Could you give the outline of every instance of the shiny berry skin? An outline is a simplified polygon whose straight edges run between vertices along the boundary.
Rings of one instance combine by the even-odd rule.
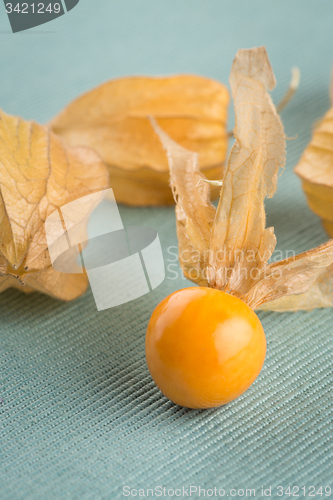
[[[149,322],[146,335],[146,359],[151,376],[163,394],[175,403],[188,408],[204,408],[217,407],[233,400],[246,391],[258,376],[264,363],[266,351],[266,341],[264,331],[259,319],[252,309],[241,300],[222,291],[203,287],[192,287],[177,291],[165,298],[155,309]]]

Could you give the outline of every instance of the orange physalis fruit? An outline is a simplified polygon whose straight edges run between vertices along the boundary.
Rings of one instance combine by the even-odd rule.
[[[246,391],[258,376],[264,363],[266,348],[266,341],[263,328],[255,312],[241,300],[231,295],[221,291],[204,287],[194,287],[178,291],[165,298],[154,311],[149,322],[146,337],[146,356],[148,367],[153,379],[163,394],[176,404],[191,408],[207,408],[220,406],[233,400]]]

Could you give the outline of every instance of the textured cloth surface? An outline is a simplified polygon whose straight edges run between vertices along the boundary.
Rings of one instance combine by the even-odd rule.
[[[145,362],[144,337],[147,323],[155,305],[168,294],[191,283],[183,279],[175,259],[176,241],[174,208],[142,209],[120,207],[124,224],[148,224],[159,231],[165,257],[167,278],[155,291],[130,303],[98,313],[91,292],[73,303],[65,304],[39,294],[27,296],[12,290],[0,295],[0,463],[0,500],[123,499],[123,486],[148,489],[159,485],[172,489],[199,485],[203,488],[223,488],[230,497],[230,489],[254,488],[260,497],[262,488],[272,487],[272,498],[278,498],[277,486],[333,486],[332,459],[333,309],[291,314],[259,313],[267,336],[268,350],[264,368],[254,385],[239,399],[219,409],[193,411],[176,406],[163,397],[152,381]],[[268,224],[275,227],[280,251],[303,251],[327,240],[319,220],[308,210],[299,182],[292,170],[310,137],[312,125],[329,107],[328,89],[333,55],[332,21],[333,1],[280,0],[276,2],[227,0],[181,0],[102,1],[82,0],[74,10],[49,24],[13,36],[2,2],[0,6],[0,105],[6,112],[45,122],[78,94],[110,78],[131,74],[164,74],[187,72],[206,75],[227,82],[233,57],[239,48],[266,45],[278,83],[273,95],[275,103],[281,98],[288,84],[291,66],[299,66],[302,73],[301,86],[294,99],[282,115],[289,140],[287,166],[280,180],[276,198],[267,202]]]

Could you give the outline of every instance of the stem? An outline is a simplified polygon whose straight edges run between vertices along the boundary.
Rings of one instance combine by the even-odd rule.
[[[292,98],[297,90],[299,86],[300,80],[300,76],[301,76],[299,68],[295,67],[290,71],[292,75],[288,90],[287,91],[281,100],[276,107],[278,113],[279,113],[285,108]]]
[[[223,183],[223,181],[221,180],[210,180],[205,178],[201,178],[196,185],[196,187],[201,183],[199,182],[204,182],[214,186],[221,187],[222,187]]]

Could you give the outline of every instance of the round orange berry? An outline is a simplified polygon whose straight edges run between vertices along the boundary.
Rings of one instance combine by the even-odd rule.
[[[246,391],[258,376],[264,363],[266,351],[266,341],[264,331],[259,319],[252,309],[241,300],[229,294],[215,289],[200,287],[192,287],[177,291],[166,298],[156,307],[149,322],[146,335],[146,357],[149,370],[153,379],[163,394],[176,404],[191,408],[204,408],[217,407],[233,400]]]

